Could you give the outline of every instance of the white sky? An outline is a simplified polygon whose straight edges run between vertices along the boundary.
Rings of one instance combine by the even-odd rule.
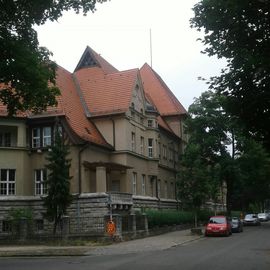
[[[56,22],[48,22],[43,26],[37,28],[40,45],[45,46],[54,54],[52,59],[72,73],[87,45],[93,49],[119,70],[139,68],[146,62],[151,65],[150,48],[150,28],[152,35],[152,67],[162,78],[187,110],[194,97],[199,97],[202,92],[207,90],[207,86],[204,82],[196,80],[199,76],[207,78],[219,73],[222,62],[212,57],[207,56],[200,53],[203,48],[200,42],[195,40],[199,37],[199,32],[189,27],[189,20],[193,15],[192,8],[198,0],[113,0],[96,6],[97,11],[86,16],[75,14],[71,11],[67,13]]]

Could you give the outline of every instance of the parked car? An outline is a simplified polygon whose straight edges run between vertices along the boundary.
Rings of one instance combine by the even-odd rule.
[[[211,216],[206,226],[205,231],[205,236],[216,235],[223,235],[228,236],[232,234],[232,229],[231,224],[227,216]]]
[[[232,231],[233,232],[243,232],[243,222],[239,219],[241,218],[236,217],[232,217],[231,221]]]
[[[260,225],[260,222],[258,216],[255,214],[249,214],[245,215],[245,217],[243,223],[244,221],[244,225]]]
[[[267,213],[259,213],[258,215],[259,221],[268,221],[269,219],[269,217]]]

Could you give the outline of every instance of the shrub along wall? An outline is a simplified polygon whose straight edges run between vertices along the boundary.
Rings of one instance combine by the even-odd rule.
[[[154,227],[159,227],[167,225],[169,226],[172,225],[193,224],[194,222],[194,213],[190,211],[165,210],[161,210],[149,209],[144,212],[147,214],[148,220],[148,225],[150,229]],[[198,214],[198,218],[199,222],[205,223],[209,218],[209,217],[213,215],[213,212],[205,210],[201,210]]]

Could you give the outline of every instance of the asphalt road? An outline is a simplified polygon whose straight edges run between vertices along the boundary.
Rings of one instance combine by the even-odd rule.
[[[116,270],[153,270],[158,270],[162,269],[171,270],[198,270],[228,270],[242,269],[247,270],[270,270],[270,221],[258,227],[244,227],[244,233],[236,233],[229,237],[213,237],[201,238],[200,240],[188,243],[165,250],[151,252],[147,251],[143,251],[131,254],[103,255],[94,255],[79,257],[21,258],[0,258],[0,269],[7,270],[68,270],[72,269],[81,270],[88,269],[103,270],[107,269]]]

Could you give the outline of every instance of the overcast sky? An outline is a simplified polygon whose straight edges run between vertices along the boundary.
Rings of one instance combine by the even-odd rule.
[[[192,8],[199,0],[112,0],[98,5],[95,13],[90,13],[86,16],[74,14],[72,11],[67,13],[56,22],[48,22],[43,26],[37,28],[40,45],[45,46],[54,54],[52,58],[60,65],[68,70],[73,72],[83,52],[87,45],[100,54],[115,67],[120,70],[139,68],[146,62],[151,65],[150,48],[150,28],[152,39],[152,67],[162,78],[187,110],[194,97],[199,97],[202,92],[207,90],[205,83],[196,79],[200,76],[205,78],[218,74],[222,63],[213,57],[209,57],[200,53],[203,47],[196,39],[200,36],[198,32],[189,26],[189,20],[193,15]]]

